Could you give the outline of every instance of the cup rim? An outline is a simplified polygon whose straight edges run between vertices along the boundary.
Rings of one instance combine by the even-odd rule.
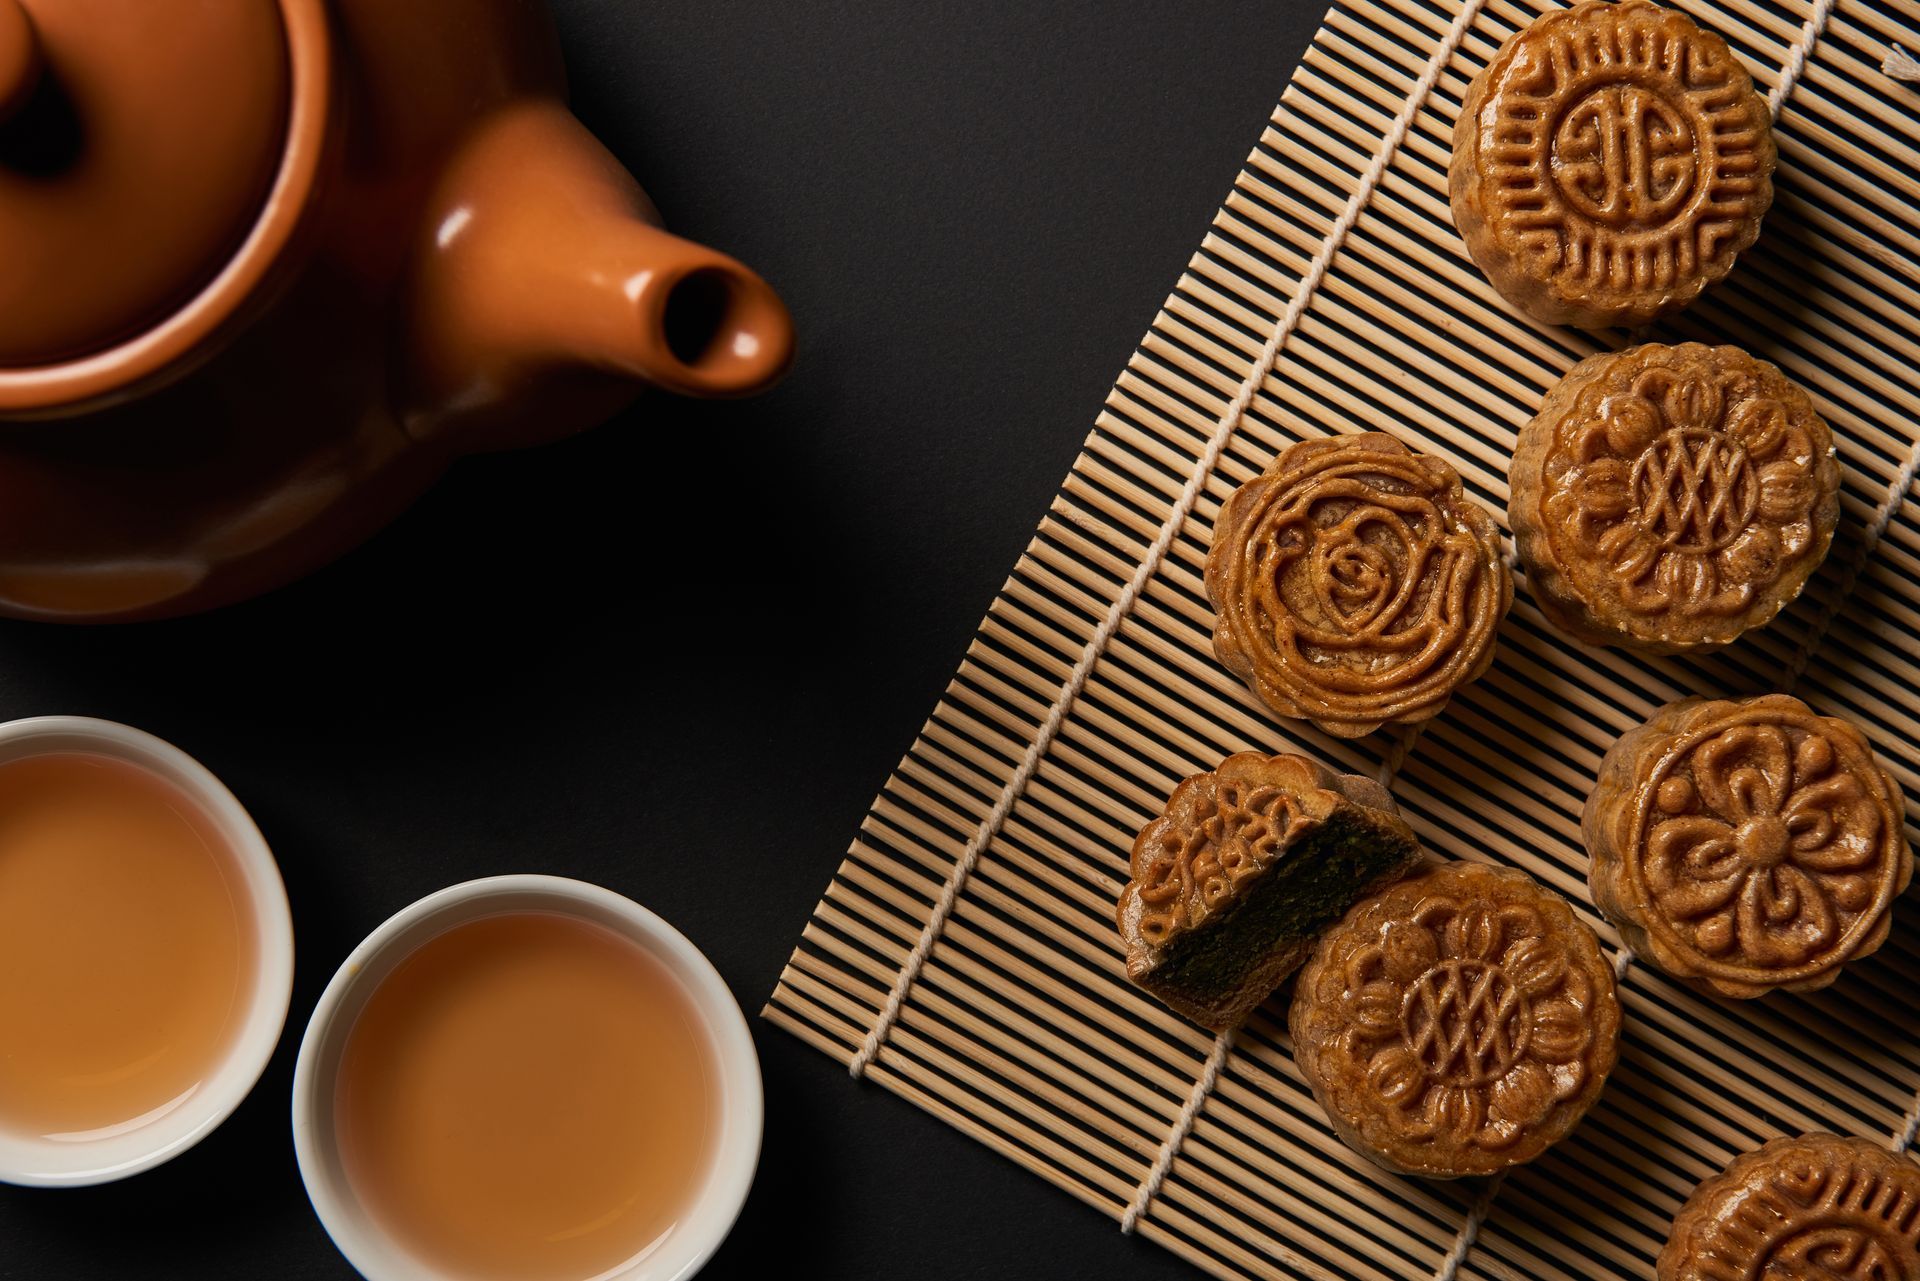
[[[337,1150],[328,1112],[341,1043],[365,1000],[397,963],[440,932],[431,927],[443,919],[447,929],[488,916],[487,900],[500,900],[499,912],[555,911],[612,928],[666,963],[701,1019],[713,1044],[721,1088],[722,1131],[705,1182],[682,1221],[663,1238],[663,1247],[604,1276],[604,1281],[681,1281],[694,1275],[723,1243],[744,1206],[756,1172],[763,1133],[764,1104],[758,1059],[746,1019],[720,974],[694,944],[657,914],[608,888],[570,878],[541,874],[509,874],[469,880],[433,892],[394,913],[367,935],[341,963],[317,1003],[303,1035],[295,1067],[291,1103],[294,1149],[302,1181],[323,1228],[346,1259],[369,1281],[422,1281],[422,1265],[386,1234],[356,1200],[337,1167]]]
[[[259,1081],[279,1044],[291,1001],[295,960],[291,912],[278,866],[266,841],[243,806],[217,776],[180,748],[146,731],[114,721],[82,716],[55,715],[24,718],[0,723],[0,762],[65,752],[101,754],[143,768],[182,791],[219,830],[247,884],[257,951],[253,992],[241,1027],[195,1096],[166,1117],[128,1133],[79,1142],[54,1143],[11,1135],[0,1141],[0,1182],[29,1187],[83,1187],[118,1181],[160,1165],[196,1145],[231,1115]],[[18,1165],[31,1152],[49,1156],[100,1152],[103,1164],[49,1168]],[[133,1141],[148,1135],[149,1147]]]

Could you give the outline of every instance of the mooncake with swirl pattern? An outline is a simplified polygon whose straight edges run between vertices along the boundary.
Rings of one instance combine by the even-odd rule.
[[[1920,1281],[1920,1164],[1861,1139],[1822,1133],[1774,1140],[1735,1159],[1726,1170],[1701,1182],[1676,1217],[1669,1240],[1658,1259],[1656,1281]]]
[[[1223,505],[1205,565],[1205,588],[1216,613],[1214,652],[1264,703],[1282,716],[1308,720],[1332,735],[1355,738],[1388,724],[1413,724],[1437,715],[1460,686],[1481,674],[1492,661],[1497,630],[1512,600],[1511,578],[1492,516],[1464,493],[1458,473],[1442,459],[1415,453],[1386,433],[1365,433],[1294,444],[1283,451],[1266,472],[1242,485]]]

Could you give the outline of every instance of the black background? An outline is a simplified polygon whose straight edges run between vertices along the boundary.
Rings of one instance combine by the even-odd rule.
[[[170,738],[226,779],[274,845],[293,903],[299,960],[292,1014],[278,1055],[249,1101],[203,1145],[162,1169],[107,1188],[50,1193],[0,1188],[0,1278],[351,1278],[305,1202],[290,1147],[287,1109],[293,1054],[313,1001],[346,951],[388,914],[442,885],[495,872],[544,871],[601,882],[660,911],[709,954],[750,1016],[766,1079],[768,1122],[761,1174],[735,1234],[704,1275],[716,1278],[1150,1278],[1198,1275],[1161,1252],[761,1021],[756,1015],[873,794],[914,736],[1076,452],[1109,386],[1195,246],[1318,22],[1319,0],[1192,4],[1150,0],[951,6],[892,0],[673,5],[624,0],[555,0],[580,112],[651,191],[674,229],[741,256],[783,291],[800,326],[799,364],[782,388],[753,402],[690,405],[656,398],[577,440],[537,451],[467,460],[402,521],[333,568],[267,598],[198,619],[105,630],[0,624],[0,717],[73,712],[123,720]]]

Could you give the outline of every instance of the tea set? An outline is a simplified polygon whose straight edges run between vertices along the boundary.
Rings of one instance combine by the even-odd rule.
[[[189,5],[140,0],[0,0],[0,615],[44,622],[121,623],[181,616],[239,601],[299,578],[355,546],[402,512],[460,455],[550,442],[602,422],[650,389],[699,398],[753,395],[776,382],[793,359],[793,325],[778,295],[746,265],[667,231],[640,185],[570,112],[556,32],[541,0],[252,0]],[[744,1020],[715,969],[669,924],[606,888],[530,874],[454,885],[399,912],[348,956],[312,1013],[299,1055],[291,1114],[299,1166],[320,1219],[353,1266],[373,1280],[440,1275],[389,1236],[345,1175],[329,1116],[343,1044],[371,990],[427,938],[489,913],[532,910],[576,918],[628,941],[675,977],[714,1046],[721,1125],[689,1209],[664,1240],[606,1277],[690,1276],[723,1240],[752,1182],[762,1122],[758,1069]],[[54,1140],[0,1131],[0,1182],[69,1188],[129,1177],[175,1156],[214,1129],[253,1088],[279,1041],[291,998],[293,939],[287,899],[270,849],[235,797],[184,752],[134,728],[80,717],[46,717],[0,725],[0,765],[40,753],[77,753],[134,765],[162,780],[203,816],[243,885],[254,967],[235,1004],[237,1032],[198,1088],[159,1117]]]

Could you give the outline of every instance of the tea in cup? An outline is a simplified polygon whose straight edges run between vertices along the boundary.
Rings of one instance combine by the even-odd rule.
[[[724,984],[693,946],[646,910],[608,891],[559,878],[524,876],[478,881],[430,896],[382,926],[347,962],[320,1003],[303,1045],[295,1081],[295,1144],[315,1208],[342,1251],[370,1279],[431,1277],[439,1281],[588,1281],[685,1277],[719,1244],[744,1198],[759,1150],[760,1094],[750,1035]]]
[[[170,1158],[199,1140],[235,1108],[263,1071],[284,1024],[293,974],[291,922],[279,872],[258,831],[230,793],[204,768],[160,739],[115,723],[72,717],[45,717],[0,724],[0,1181],[51,1186],[92,1184],[121,1178]]]

